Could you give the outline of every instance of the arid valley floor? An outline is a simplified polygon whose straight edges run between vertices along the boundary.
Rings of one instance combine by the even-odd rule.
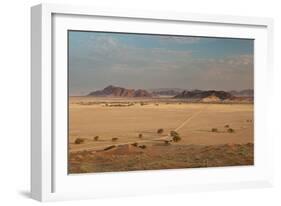
[[[75,97],[69,97],[69,173],[111,172],[120,171],[163,169],[245,165],[253,165],[254,161],[253,116],[253,104],[249,103],[192,103],[179,100],[150,98],[145,99],[129,98]],[[180,141],[174,141],[170,131],[175,131],[180,137]]]

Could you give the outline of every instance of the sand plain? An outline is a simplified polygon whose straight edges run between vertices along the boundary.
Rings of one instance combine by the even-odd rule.
[[[193,103],[166,98],[158,99],[116,98],[69,97],[69,148],[70,156],[69,161],[70,167],[70,173],[93,172],[103,172],[146,169],[160,169],[213,166],[244,165],[249,165],[253,164],[253,146],[254,140],[253,113],[253,104]],[[165,142],[171,140],[170,131],[175,131],[179,133],[182,141],[169,143]],[[205,163],[204,149],[209,148],[208,152],[217,158],[208,160],[209,165]],[[166,162],[164,157],[162,164],[159,157],[164,155],[171,156],[170,161]],[[83,143],[77,145],[74,141],[78,138],[83,139]],[[230,154],[227,157],[218,155],[223,151]],[[160,166],[150,165],[157,160]],[[157,129],[164,129],[162,134],[157,133]],[[105,151],[104,149],[113,145],[115,147]],[[240,158],[241,150],[246,150]],[[140,145],[145,145],[145,149],[139,148]],[[139,146],[131,146],[135,142]],[[233,132],[228,132],[230,127]],[[98,140],[93,139],[98,135]],[[191,159],[198,156],[197,160]],[[124,164],[120,169],[120,163]],[[104,160],[100,162],[100,157]],[[112,138],[116,139],[114,142]]]

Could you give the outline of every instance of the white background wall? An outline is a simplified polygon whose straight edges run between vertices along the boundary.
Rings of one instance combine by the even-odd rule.
[[[32,0],[7,0],[1,2],[0,11],[1,28],[0,37],[0,141],[0,205],[35,205],[39,203],[28,198],[30,164],[29,158],[30,142],[30,39],[30,6],[40,3],[40,1]],[[230,1],[224,0],[171,0],[167,1],[161,0],[141,0],[137,1],[129,0],[105,0],[101,1],[93,0],[55,0],[47,2],[106,6],[165,11],[166,10],[197,13],[219,14],[272,17],[275,21],[275,46],[274,50],[275,66],[275,95],[276,115],[272,117],[272,123],[276,127],[275,150],[275,177],[276,187],[269,189],[257,189],[233,191],[224,191],[184,194],[172,195],[163,195],[92,200],[86,200],[79,202],[60,202],[54,204],[69,205],[75,205],[79,204],[88,205],[153,205],[228,205],[281,205],[281,186],[280,182],[281,166],[281,151],[281,132],[278,131],[281,117],[280,109],[281,103],[281,76],[279,59],[281,54],[281,15],[279,1],[269,0],[252,1],[248,0],[234,0]]]

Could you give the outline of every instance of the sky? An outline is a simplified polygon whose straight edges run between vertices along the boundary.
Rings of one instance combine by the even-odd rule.
[[[99,90],[109,85],[117,86],[134,89],[179,88],[189,90],[197,89],[208,90],[234,90],[253,89],[253,79],[254,67],[253,60],[254,40],[246,39],[216,38],[203,37],[139,34],[75,31],[69,31],[68,41],[69,91],[70,95],[85,95],[92,91]]]

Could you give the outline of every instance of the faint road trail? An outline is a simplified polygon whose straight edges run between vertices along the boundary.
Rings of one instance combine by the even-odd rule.
[[[113,145],[118,146],[127,145],[135,143],[144,143],[156,141],[160,141],[167,140],[172,136],[169,135],[164,136],[159,138],[156,138],[148,140],[141,140],[132,142],[120,143],[114,144],[114,143],[106,145],[98,146],[93,147],[93,146],[86,147],[73,149],[72,148],[71,152],[88,151],[90,150],[93,151],[101,150],[105,148]],[[199,115],[207,109],[209,105],[204,105],[204,107],[190,116],[191,117],[186,118],[179,126],[174,129],[174,131],[178,131],[179,130],[183,127],[187,125],[188,123]]]

